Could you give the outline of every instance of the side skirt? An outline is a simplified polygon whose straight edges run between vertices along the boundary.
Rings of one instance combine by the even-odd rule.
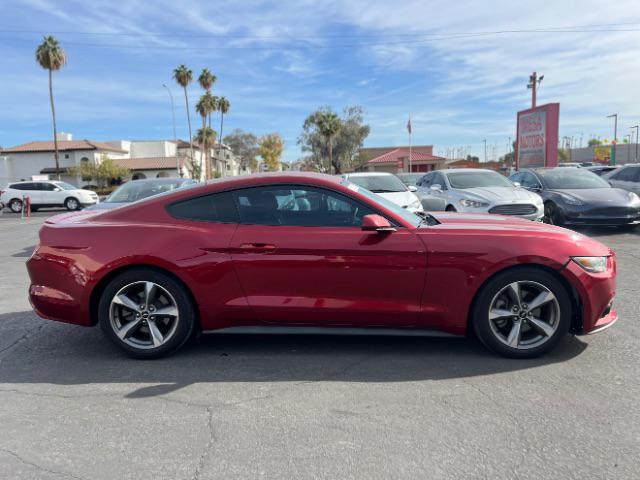
[[[271,326],[239,326],[219,329],[202,331],[206,334],[271,334],[284,335],[288,334],[307,335],[333,335],[388,336],[407,336],[430,337],[461,337],[446,332],[431,330],[405,329],[379,328],[323,327]]]

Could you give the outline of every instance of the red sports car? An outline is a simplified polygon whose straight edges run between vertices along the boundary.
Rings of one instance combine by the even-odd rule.
[[[143,358],[158,357],[175,351],[197,332],[239,333],[274,332],[423,335],[428,334],[463,335],[472,330],[491,350],[510,357],[533,357],[549,351],[568,333],[585,334],[602,330],[618,320],[611,303],[615,294],[615,253],[601,243],[569,230],[504,216],[460,213],[414,214],[348,181],[325,175],[293,173],[256,175],[222,180],[157,196],[110,211],[89,211],[59,215],[46,221],[40,232],[40,242],[27,264],[31,282],[29,297],[37,313],[45,318],[87,326],[100,325],[107,336],[128,353]]]

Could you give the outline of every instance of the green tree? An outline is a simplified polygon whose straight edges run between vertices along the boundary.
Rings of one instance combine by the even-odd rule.
[[[258,154],[258,139],[254,134],[246,132],[240,129],[234,129],[232,133],[224,137],[224,142],[231,150],[240,161],[240,165],[244,168],[248,168],[255,172],[258,168],[258,164],[256,157]]]
[[[284,149],[284,141],[278,133],[272,133],[264,136],[260,139],[259,146],[259,153],[265,163],[270,171],[277,171],[280,166],[280,159]]]
[[[198,130],[195,139],[202,147],[208,149],[209,146],[214,144],[216,140],[217,136],[217,132],[209,127],[204,125],[202,128]],[[205,175],[207,179],[211,179],[210,172],[210,168],[205,167]],[[208,162],[204,164],[208,166]]]
[[[58,180],[60,180],[59,151],[58,149],[57,130],[52,81],[52,73],[61,69],[66,63],[66,56],[65,52],[61,47],[56,39],[52,36],[46,36],[41,44],[37,47],[35,55],[37,62],[42,68],[48,70],[48,77],[50,104],[51,108],[53,123],[54,151],[54,156],[56,172]]]
[[[230,103],[224,96],[217,98],[217,110],[221,113],[220,126],[220,137],[222,140],[223,131],[224,115],[228,113],[230,107]],[[218,159],[220,156],[220,150],[222,147],[221,143],[218,146]]]
[[[173,77],[178,84],[182,87],[184,91],[186,111],[188,124],[190,151],[190,163],[194,163],[192,132],[187,88],[193,78],[192,71],[188,67],[183,64],[174,70]]]
[[[216,83],[217,78],[209,69],[205,68],[202,71],[199,77],[198,76],[198,81],[202,89],[206,92],[210,93],[212,86]],[[211,127],[211,113],[216,109],[215,107],[209,112],[208,119],[208,126]],[[215,98],[214,96],[210,98]]]
[[[363,109],[358,106],[351,106],[344,109],[337,134],[333,135],[331,141],[327,141],[326,131],[323,132],[324,127],[331,125],[335,126],[335,120],[336,114],[328,107],[323,107],[310,114],[305,120],[302,133],[298,138],[298,143],[304,152],[311,154],[306,159],[317,164],[318,170],[327,171],[325,165],[328,157],[337,174],[341,172],[344,167],[356,167],[366,160],[360,156],[360,150],[366,138],[370,132],[370,127],[363,122]]]
[[[602,143],[599,139],[595,138],[593,138],[588,141],[588,147],[593,147],[601,145]]]
[[[215,99],[208,90],[203,94],[196,105],[196,112],[201,116],[202,122],[202,129],[207,129],[213,131],[210,127],[207,126],[207,119],[215,107]],[[199,142],[202,149],[203,161],[205,168],[204,167],[205,179],[211,179],[211,165],[209,156],[213,143],[208,143],[209,138],[206,134],[203,138],[206,143]]]
[[[101,160],[98,164],[92,163],[83,163],[78,166],[69,169],[70,173],[85,178],[95,179],[98,186],[101,187],[106,187],[111,181],[130,176],[130,170],[115,163],[114,160],[103,154]]]

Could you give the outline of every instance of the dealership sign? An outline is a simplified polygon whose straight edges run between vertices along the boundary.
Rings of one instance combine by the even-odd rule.
[[[552,103],[518,112],[517,117],[517,148],[516,165],[518,169],[535,167],[556,166],[558,162],[558,148],[559,103]]]

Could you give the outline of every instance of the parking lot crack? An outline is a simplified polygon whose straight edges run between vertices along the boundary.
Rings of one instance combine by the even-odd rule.
[[[24,464],[35,468],[40,471],[49,473],[49,474],[80,480],[84,480],[83,478],[69,473],[53,470],[42,466],[32,461],[29,461],[13,451],[5,448],[0,448],[0,452],[6,453],[19,461]]]
[[[208,432],[209,436],[206,444],[200,456],[194,473],[193,480],[199,480],[201,477],[202,471],[205,465],[206,459],[212,447],[215,442],[215,436],[213,422],[213,411],[212,407],[207,407],[206,411],[207,413],[207,420]]]

